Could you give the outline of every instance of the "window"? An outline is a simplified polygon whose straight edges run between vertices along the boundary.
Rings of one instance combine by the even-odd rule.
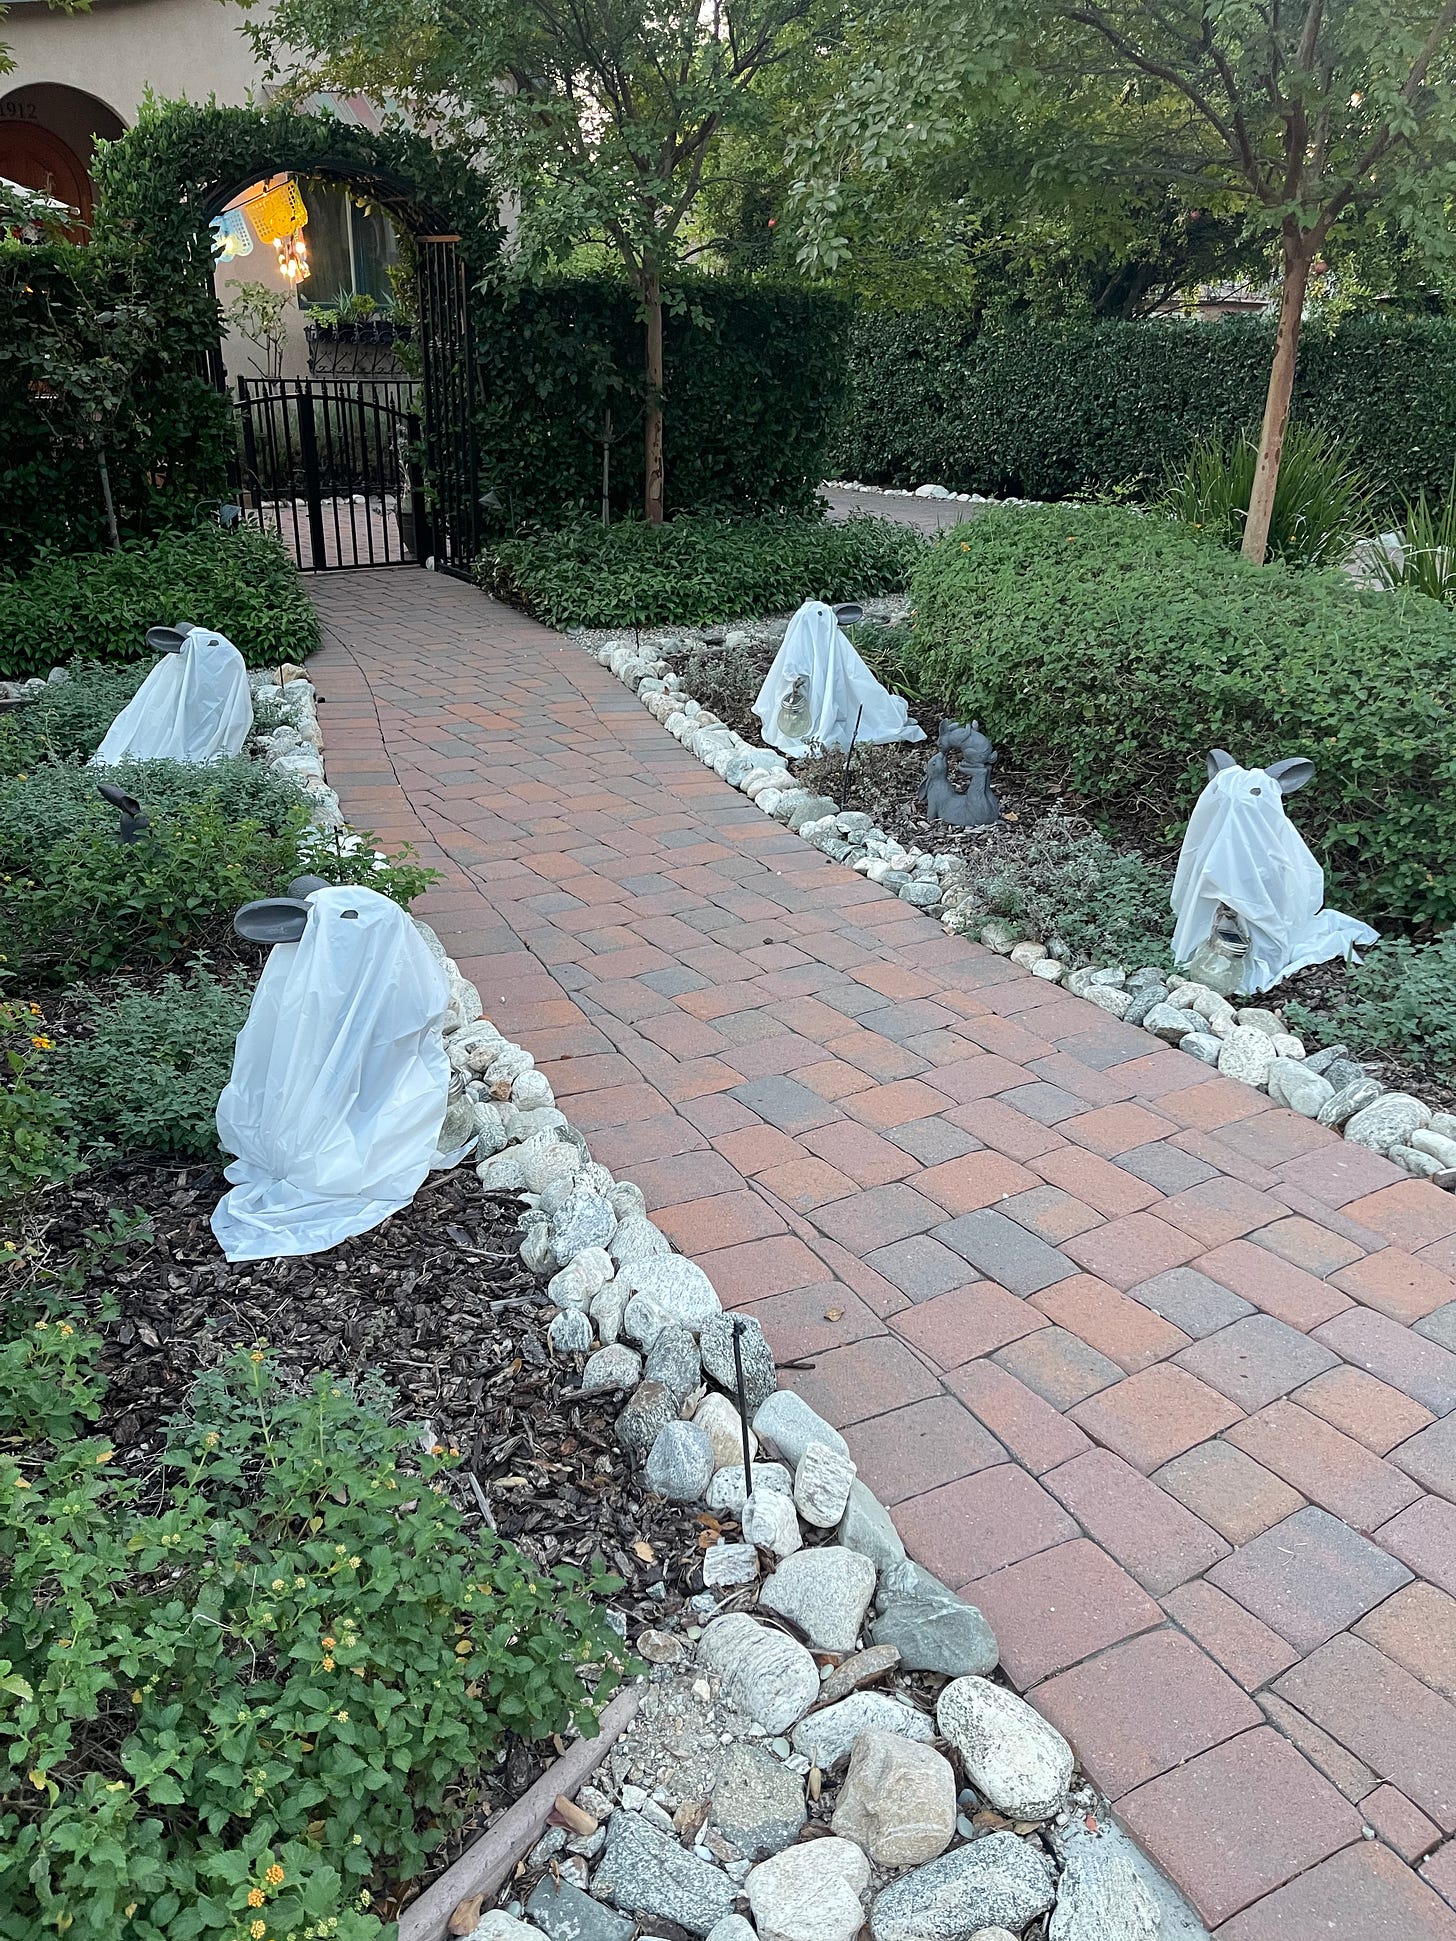
[[[310,183],[303,187],[309,217],[306,231],[311,271],[302,299],[321,305],[333,303],[343,294],[369,295],[386,305],[392,297],[388,271],[398,258],[397,241],[390,221],[380,210],[362,210],[341,186]]]

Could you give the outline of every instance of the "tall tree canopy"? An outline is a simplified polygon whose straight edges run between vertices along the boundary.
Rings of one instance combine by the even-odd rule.
[[[1000,0],[880,0],[873,52],[799,144],[794,192],[805,268],[836,268],[854,252],[856,210],[885,197],[894,178],[952,140],[968,100],[1013,107],[1019,95],[1071,99],[1093,87],[1135,119],[1155,118],[1159,139],[1105,158],[1185,197],[1187,208],[1240,219],[1251,242],[1264,237],[1278,250],[1280,313],[1244,549],[1250,558],[1263,559],[1310,272],[1331,240],[1377,225],[1428,260],[1450,259],[1456,239],[1446,215],[1456,178],[1456,0]],[[1099,160],[1095,138],[1087,150],[1089,167]]]
[[[750,141],[765,119],[765,77],[788,59],[810,60],[812,35],[825,0],[562,0],[283,0],[254,34],[275,67],[301,88],[325,86],[401,100],[411,111],[485,147],[495,176],[508,182],[516,203],[516,263],[529,270],[561,260],[584,241],[600,240],[614,252],[638,292],[644,324],[646,516],[655,522],[664,516],[662,316],[674,273],[694,246],[694,216],[704,190],[714,181],[726,136]]]

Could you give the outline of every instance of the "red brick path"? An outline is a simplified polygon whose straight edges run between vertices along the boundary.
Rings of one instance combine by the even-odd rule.
[[[918,1558],[986,1610],[1011,1677],[1066,1733],[1127,1824],[1226,1941],[1456,1941],[1456,1201],[967,942],[805,845],[700,766],[582,651],[459,584],[407,569],[315,581],[329,637],[318,668],[330,775],[355,820],[417,843],[448,879],[421,903],[502,1028],[528,1046],[601,1161],[640,1184],[658,1225],[710,1272],[726,1303],[751,1306],[782,1357],[813,1361],[787,1378],[837,1426]]]

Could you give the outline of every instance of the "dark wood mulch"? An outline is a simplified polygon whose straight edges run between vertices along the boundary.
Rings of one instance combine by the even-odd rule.
[[[117,1208],[146,1214],[152,1234],[126,1264],[98,1272],[94,1291],[112,1290],[120,1315],[103,1327],[108,1392],[102,1426],[129,1468],[145,1467],[161,1444],[160,1420],[181,1403],[194,1376],[238,1347],[267,1343],[284,1371],[305,1383],[316,1371],[377,1372],[398,1393],[400,1414],[430,1424],[439,1440],[463,1452],[457,1496],[470,1515],[479,1515],[468,1473],[482,1484],[497,1529],[547,1564],[586,1564],[596,1555],[626,1583],[620,1604],[652,1624],[693,1593],[700,1527],[691,1511],[648,1495],[612,1435],[620,1397],[576,1398],[582,1357],[563,1363],[549,1349],[544,1330],[554,1309],[519,1257],[514,1205],[484,1195],[470,1166],[431,1176],[410,1206],[375,1229],[318,1256],[231,1265],[223,1259],[207,1222],[225,1184],[215,1167],[124,1165],[84,1177],[55,1197],[46,1243],[66,1251]],[[651,1547],[651,1562],[633,1548]]]

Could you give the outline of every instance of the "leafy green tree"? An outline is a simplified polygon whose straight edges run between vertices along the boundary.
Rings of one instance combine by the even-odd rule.
[[[1329,243],[1371,225],[1398,230],[1421,255],[1438,260],[1454,253],[1447,208],[1456,178],[1456,0],[1169,0],[981,0],[970,8],[943,0],[891,7],[883,5],[875,59],[862,64],[837,122],[826,113],[801,139],[797,197],[806,267],[832,267],[853,249],[853,238],[842,221],[846,180],[877,181],[948,142],[968,98],[1007,107],[1097,85],[1131,112],[1164,115],[1163,140],[1131,163],[1143,178],[1183,192],[1189,207],[1240,216],[1250,237],[1267,237],[1277,249],[1280,268],[1279,319],[1244,547],[1247,558],[1264,559],[1309,278]]]
[[[631,0],[581,0],[564,7],[555,0],[282,0],[254,36],[276,67],[305,90],[320,85],[393,97],[485,150],[514,198],[516,264],[527,273],[558,263],[585,242],[605,243],[629,277],[639,300],[644,328],[645,515],[653,523],[663,518],[663,314],[676,301],[672,276],[698,247],[693,218],[704,189],[714,178],[724,137],[762,125],[764,77],[791,57],[810,59],[807,36],[826,0]]]

